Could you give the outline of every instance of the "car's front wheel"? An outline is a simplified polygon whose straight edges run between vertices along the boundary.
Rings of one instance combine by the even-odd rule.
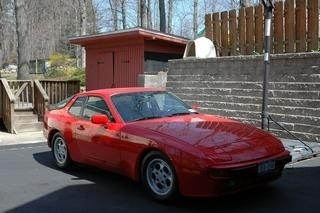
[[[60,133],[57,133],[53,136],[52,141],[52,151],[55,162],[58,168],[65,169],[69,167],[71,163],[71,161],[66,143],[63,137]]]
[[[166,156],[161,153],[157,151],[153,151],[146,155],[142,162],[141,171],[141,179],[145,189],[154,199],[165,201],[171,200],[176,197],[177,193],[177,180],[174,169],[169,160]]]

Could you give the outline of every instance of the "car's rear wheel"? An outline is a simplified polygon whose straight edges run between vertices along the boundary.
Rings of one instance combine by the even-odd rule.
[[[55,133],[55,134],[52,139],[52,151],[55,162],[58,168],[65,169],[69,167],[71,163],[71,161],[66,143],[63,137],[60,133]]]
[[[171,200],[175,198],[177,194],[177,180],[174,169],[169,160],[166,156],[161,153],[157,151],[153,151],[146,155],[142,162],[141,171],[141,179],[145,189],[154,199],[165,201]]]

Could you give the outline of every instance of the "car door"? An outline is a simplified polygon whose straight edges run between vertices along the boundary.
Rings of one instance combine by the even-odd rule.
[[[96,96],[89,96],[83,108],[82,115],[82,119],[79,120],[76,125],[76,140],[79,147],[80,151],[86,158],[89,161],[103,167],[107,167],[111,169],[117,169],[120,163],[120,134],[116,127],[117,125],[114,120],[110,112],[109,108],[103,98]],[[91,117],[95,114],[102,114],[107,115],[110,121],[107,125],[95,124],[91,123]]]

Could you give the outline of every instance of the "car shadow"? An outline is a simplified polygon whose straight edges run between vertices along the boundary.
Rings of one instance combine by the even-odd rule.
[[[85,184],[76,184],[67,186],[52,192],[6,212],[112,212],[200,212],[282,212],[288,212],[291,207],[290,212],[300,212],[304,210],[304,206],[298,205],[299,201],[297,196],[291,196],[298,189],[291,186],[295,182],[291,175],[296,175],[303,179],[305,173],[320,173],[320,167],[306,168],[286,169],[283,178],[273,183],[250,190],[232,195],[216,198],[205,199],[187,198],[181,198],[171,203],[163,203],[155,201],[149,198],[142,189],[141,185],[125,177],[113,173],[87,166],[76,165],[73,169],[61,172],[72,175],[74,180],[85,180]],[[50,169],[61,171],[55,165],[50,151],[35,153],[33,156],[36,162]],[[318,192],[314,189],[310,193],[315,196]],[[305,187],[313,187],[310,185]]]

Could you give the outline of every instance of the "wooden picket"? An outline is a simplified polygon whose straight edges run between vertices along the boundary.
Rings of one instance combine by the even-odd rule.
[[[254,7],[242,8],[238,10],[227,11],[218,13],[208,14],[205,17],[206,37],[213,41],[217,50],[217,55],[223,56],[232,55],[238,55],[263,54],[263,49],[264,9],[262,4]],[[319,4],[318,0],[288,0],[275,3],[273,22],[271,32],[271,53],[290,53],[297,52],[314,51],[319,49]]]
[[[241,8],[239,11],[239,25],[238,29],[239,35],[239,47],[240,53],[241,55],[245,55],[246,52],[245,43],[245,12],[244,8]]]
[[[261,5],[259,5],[255,7],[255,52],[260,53],[264,52],[263,51],[263,16],[263,6]]]
[[[229,28],[230,34],[229,43],[230,51],[230,55],[235,55],[237,51],[237,12],[236,10],[232,10],[230,11],[229,12]]]
[[[229,51],[229,47],[228,28],[228,12],[226,11],[221,13],[221,55],[226,56],[227,56]]]
[[[283,33],[284,35],[283,28],[283,23],[284,25],[283,16],[283,3],[281,2],[277,2],[275,3],[274,20],[274,53],[283,53]]]
[[[294,20],[295,10],[294,6],[295,2],[294,0],[286,0],[285,3],[285,12],[284,10],[285,18],[285,52],[290,53],[294,52],[295,33],[295,25]]]
[[[254,15],[254,11],[253,7],[247,7],[246,9],[245,7],[246,19],[246,54],[249,55],[253,53],[254,49]]]
[[[296,48],[297,52],[304,52],[306,49],[306,0],[300,0],[296,1],[296,43]]]
[[[206,14],[205,17],[205,23],[206,29],[205,33],[206,37],[210,39],[211,40],[213,40],[212,31],[212,14]]]
[[[212,14],[212,37],[213,35],[212,40],[216,48],[217,53],[218,55],[221,51],[221,34],[220,17],[220,13],[214,13],[216,14]]]
[[[319,48],[318,44],[319,20],[319,13],[318,15],[319,8],[319,4],[318,0],[308,0],[308,22],[307,43],[307,51],[310,51],[315,50]]]

